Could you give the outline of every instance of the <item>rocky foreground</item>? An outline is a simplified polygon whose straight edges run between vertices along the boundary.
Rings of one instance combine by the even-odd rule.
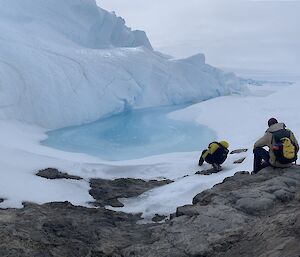
[[[193,205],[179,207],[169,220],[161,224],[136,225],[139,216],[110,211],[103,208],[92,209],[81,207],[76,207],[67,202],[40,205],[25,203],[23,209],[12,209],[0,210],[0,256],[25,257],[128,257],[136,256],[145,257],[183,257],[187,256],[200,257],[242,256],[277,257],[300,257],[300,168],[295,167],[283,170],[265,169],[260,174],[254,175],[244,172],[238,173],[212,188],[197,195],[193,200]]]

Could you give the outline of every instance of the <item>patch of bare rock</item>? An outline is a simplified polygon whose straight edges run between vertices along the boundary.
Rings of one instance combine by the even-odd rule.
[[[152,180],[146,181],[141,179],[125,178],[121,178],[113,180],[99,179],[91,179],[90,184],[91,188],[89,192],[91,196],[95,199],[94,205],[102,207],[109,205],[115,207],[123,207],[123,204],[117,199],[122,198],[126,198],[135,197],[139,195],[156,187],[162,186],[173,182],[170,180],[164,180],[160,181],[156,180]]]
[[[25,203],[23,209],[0,209],[0,256],[29,257],[129,257],[235,257],[255,256],[260,257],[279,257],[283,256],[294,257],[300,257],[300,167],[286,169],[276,169],[268,168],[255,175],[251,175],[246,172],[240,172],[209,189],[200,193],[194,197],[193,204],[179,207],[171,220],[161,223],[138,225],[139,216],[106,210],[102,207],[94,208],[76,207],[67,202],[61,203],[51,203],[40,205]]]
[[[69,173],[62,172],[54,168],[49,168],[41,170],[36,173],[37,176],[42,177],[48,179],[69,179],[78,180],[82,180],[82,178],[78,176],[67,174]]]

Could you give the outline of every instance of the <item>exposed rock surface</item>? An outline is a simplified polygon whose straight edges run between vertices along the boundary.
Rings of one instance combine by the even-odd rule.
[[[70,257],[122,257],[183,257],[187,256],[200,257],[244,257],[248,256],[267,257],[300,257],[300,168],[293,168],[282,170],[276,170],[268,168],[255,176],[245,172],[241,172],[208,190],[201,193],[194,197],[192,205],[179,207],[172,219],[162,224],[136,225],[137,216],[105,210],[104,208],[90,209],[82,207],[75,207],[68,203],[53,203],[42,205],[26,204],[24,208],[19,210],[9,209],[0,211],[0,256],[29,257]]]
[[[168,184],[172,182],[171,180],[165,180],[159,181],[155,180],[145,181],[140,179],[126,178],[121,178],[113,180],[97,179],[91,179],[90,182],[91,189],[89,192],[92,197],[97,200],[93,203],[97,206],[103,207],[107,205],[110,205],[114,207],[123,207],[123,204],[117,198],[126,198],[135,197],[147,191],[160,186]]]
[[[198,171],[194,174],[197,175],[209,175],[217,173],[221,171],[220,169],[219,171],[214,169],[215,168],[211,168],[209,169]]]
[[[171,256],[175,257],[194,256],[212,257],[225,256],[231,257],[236,256],[258,256],[263,257],[267,256],[278,257],[282,256],[299,257],[300,253],[300,171],[297,167],[285,170],[276,170],[269,168],[256,175],[251,175],[245,172],[241,172],[210,189],[198,194],[193,200],[193,205],[184,206],[177,209],[176,217],[169,222],[153,229],[151,239],[157,238],[155,242],[146,246],[132,246],[127,250],[133,251],[136,256]]]
[[[163,221],[168,217],[164,215],[155,214],[155,215],[152,219],[153,222],[159,222]]]
[[[60,172],[60,171],[54,168],[46,168],[48,169],[41,170],[36,173],[36,175],[47,179],[67,179],[82,180],[82,178],[78,176],[70,175],[67,173]]]
[[[230,152],[230,154],[237,154],[244,153],[248,151],[248,149],[244,148],[242,149],[237,149]]]
[[[235,164],[239,164],[243,163],[246,158],[247,157],[243,157],[239,159],[234,161],[233,163]]]
[[[144,225],[136,225],[137,217],[132,215],[110,211],[103,208],[95,209],[91,209],[83,207],[76,207],[67,202],[62,203],[52,203],[40,205],[26,203],[24,208],[20,210],[9,209],[7,210],[0,210],[0,256],[21,257],[82,257],[119,256],[120,249],[126,248],[133,242],[148,243],[150,231],[146,229]]]

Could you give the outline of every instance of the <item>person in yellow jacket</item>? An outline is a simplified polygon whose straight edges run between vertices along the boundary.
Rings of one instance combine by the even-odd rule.
[[[221,166],[225,161],[229,152],[228,147],[229,149],[229,145],[228,142],[224,141],[219,141],[221,142],[213,142],[209,144],[208,148],[203,151],[199,160],[198,166],[203,166],[201,165],[205,162],[204,161],[212,165],[213,167],[216,171],[220,171],[222,169]]]

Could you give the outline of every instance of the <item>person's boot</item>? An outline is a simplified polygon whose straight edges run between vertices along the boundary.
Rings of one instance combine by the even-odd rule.
[[[214,163],[212,165],[214,170],[217,172],[221,171],[222,169],[221,165]]]

